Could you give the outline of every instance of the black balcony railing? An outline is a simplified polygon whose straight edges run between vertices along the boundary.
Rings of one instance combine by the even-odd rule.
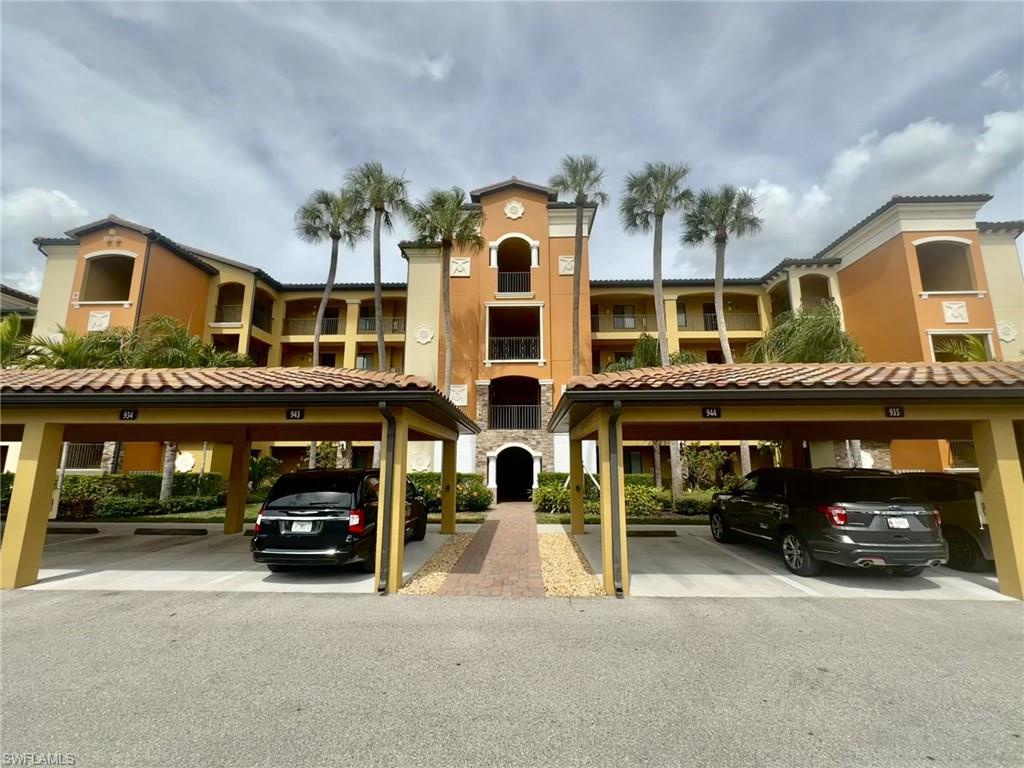
[[[489,341],[489,360],[538,360],[540,356],[540,337],[491,337]]]
[[[257,305],[253,307],[252,322],[254,326],[268,332],[272,332],[272,315],[271,311],[263,307]]]
[[[218,305],[215,314],[215,322],[222,323],[240,323],[242,315],[242,305],[239,304],[235,305]]]
[[[396,317],[386,316],[382,318],[382,325],[385,333],[404,333],[405,329],[405,317]],[[359,317],[357,328],[359,333],[376,333],[376,317]]]
[[[531,272],[515,272],[499,271],[498,276],[498,293],[527,293],[531,292]]]
[[[490,405],[489,410],[489,417],[488,428],[494,430],[540,429],[540,405]]]

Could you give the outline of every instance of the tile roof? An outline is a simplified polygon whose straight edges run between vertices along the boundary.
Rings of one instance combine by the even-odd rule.
[[[509,179],[505,180],[474,189],[470,191],[470,198],[473,203],[480,203],[481,196],[508,188],[521,188],[539,192],[546,195],[549,201],[554,202],[558,200],[558,194],[556,190],[546,186],[524,181],[513,176]]]
[[[36,304],[38,303],[38,297],[0,283],[0,293],[5,294],[29,303]]]
[[[170,393],[206,393],[213,392],[256,393],[374,391],[416,390],[426,392],[436,391],[430,382],[422,377],[386,372],[318,367],[290,368],[242,367],[236,368],[124,369],[3,369],[0,373],[0,394],[25,393]]]
[[[855,363],[833,364],[735,364],[731,365],[697,364],[641,369],[576,377],[569,382],[566,392],[599,391],[749,391],[817,389],[846,390],[869,388],[876,391],[926,388],[933,389],[1006,389],[1024,393],[1024,363],[1008,362],[982,363]]]
[[[1024,232],[1024,220],[1010,220],[1012,221],[990,222],[977,221],[977,227],[980,232],[1010,232],[1015,233],[1015,238]]]

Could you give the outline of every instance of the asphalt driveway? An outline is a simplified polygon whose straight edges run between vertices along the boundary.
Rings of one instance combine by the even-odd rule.
[[[347,765],[360,766],[814,766],[1020,766],[1024,761],[1024,606],[1015,602],[852,599],[507,599],[386,597],[298,593],[21,590],[0,595],[3,699],[0,744],[4,753],[71,752],[78,767]]]

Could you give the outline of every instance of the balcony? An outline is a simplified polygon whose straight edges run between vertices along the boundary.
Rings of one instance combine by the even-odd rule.
[[[540,405],[490,405],[489,410],[488,428],[494,430],[505,430],[540,429]]]
[[[314,335],[315,317],[294,317],[285,319],[284,335],[306,335],[310,336]],[[342,319],[337,317],[323,317],[320,335],[336,335],[344,333],[344,323]]]
[[[657,333],[657,318],[655,314],[606,314],[592,316],[592,332],[648,332],[652,334]]]
[[[540,359],[540,339],[536,336],[502,336],[500,337],[490,337],[489,342],[488,359],[495,361],[503,361],[524,360],[531,361]]]
[[[382,318],[382,323],[385,334],[405,332],[405,317],[392,317],[386,316]],[[376,333],[376,318],[372,316],[368,317],[359,317],[356,331],[361,334],[372,333]]]
[[[949,440],[951,469],[977,469],[978,467],[974,444],[972,440]]]
[[[527,294],[531,293],[531,274],[529,271],[523,272],[499,271],[498,276],[498,294]]]
[[[697,315],[678,316],[677,327],[679,331],[696,332],[718,332],[717,316],[713,313],[705,313]],[[738,331],[757,331],[761,330],[760,316],[756,313],[725,313],[726,328],[729,332]]]
[[[220,323],[241,323],[243,306],[240,304],[230,304],[226,305],[217,305],[215,313],[215,322]]]
[[[66,469],[71,470],[101,470],[105,443],[68,443]]]
[[[270,309],[257,305],[253,307],[252,324],[256,327],[269,333],[272,331],[272,314]]]

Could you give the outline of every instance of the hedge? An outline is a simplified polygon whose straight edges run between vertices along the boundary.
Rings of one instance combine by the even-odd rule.
[[[131,474],[67,475],[63,484],[58,512],[59,517],[76,519],[92,517],[96,512],[97,502],[110,496],[137,497],[156,500],[159,496],[161,475],[153,473]],[[201,497],[221,496],[224,489],[224,481],[220,474],[212,473],[204,475],[201,484],[198,473],[175,473],[172,488],[172,499],[196,498],[198,485]]]
[[[109,495],[97,501],[95,505],[95,516],[99,518],[179,514],[197,511],[203,511],[222,507],[225,501],[223,496],[173,497],[163,502],[139,495]]]
[[[660,491],[651,485],[637,484],[627,484],[624,489],[627,515],[632,518],[653,517],[662,514],[665,508],[664,491]],[[553,484],[540,485],[533,491],[533,501],[537,512],[547,514],[568,514],[570,510],[570,492],[568,488]],[[585,513],[597,511],[596,499],[585,499]]]
[[[714,491],[710,490],[703,491],[692,491],[685,494],[675,502],[675,512],[684,515],[708,515],[714,506],[712,499]]]
[[[456,511],[486,511],[493,503],[493,494],[486,486],[482,476],[474,473],[459,473],[457,477],[456,494]],[[439,513],[441,509],[441,474],[436,472],[420,472],[418,473],[409,473],[408,477],[422,494],[429,513]]]

